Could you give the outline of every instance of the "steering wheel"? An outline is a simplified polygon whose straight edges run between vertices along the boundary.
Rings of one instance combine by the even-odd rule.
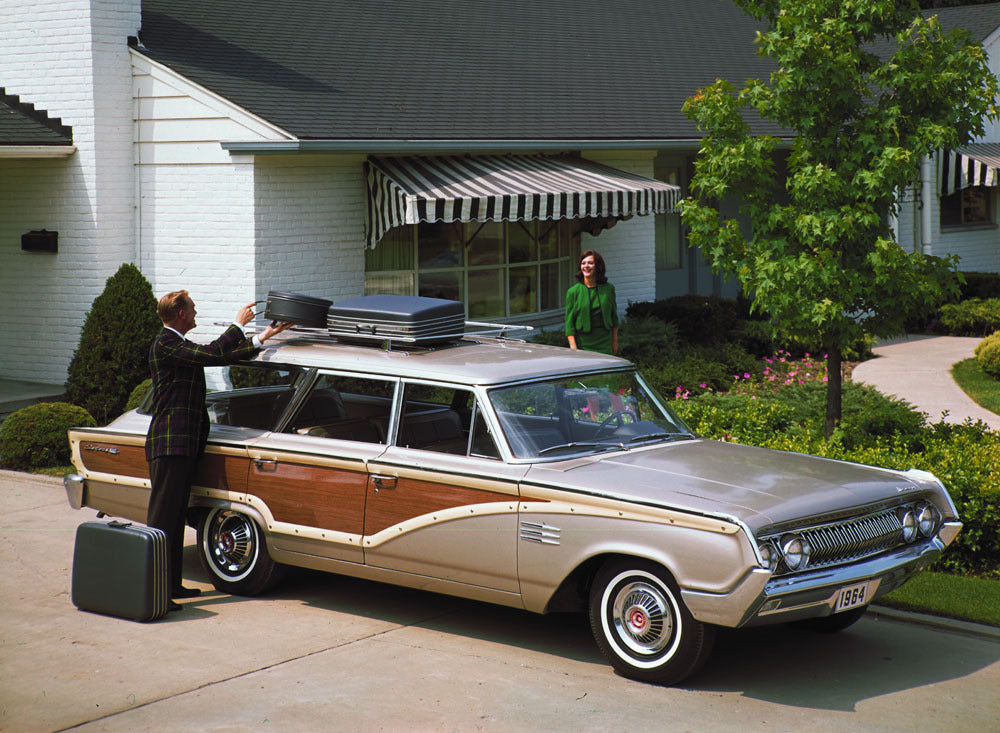
[[[623,418],[627,416],[633,424],[639,421],[633,412],[625,410],[618,410],[609,415],[600,425],[593,435],[593,439],[596,440],[605,428],[612,423],[612,421],[616,422],[615,429],[623,427],[625,423]]]

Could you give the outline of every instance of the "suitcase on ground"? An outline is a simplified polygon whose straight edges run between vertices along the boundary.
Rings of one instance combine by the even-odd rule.
[[[159,529],[114,521],[110,522],[91,521],[81,524],[76,531],[72,575],[72,600],[78,609],[140,621],[153,621],[166,614],[170,600],[168,589],[167,565],[168,551],[166,535]]]
[[[420,346],[430,346],[461,338],[464,332],[464,306],[462,302],[435,298],[381,294],[359,297],[332,305],[328,310],[327,325],[330,334],[344,340],[376,340]]]

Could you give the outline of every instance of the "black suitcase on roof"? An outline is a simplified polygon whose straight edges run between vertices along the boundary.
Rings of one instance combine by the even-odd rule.
[[[375,340],[429,346],[460,338],[464,332],[464,303],[457,301],[417,296],[407,296],[382,294],[359,297],[332,305],[328,310],[327,325],[330,334],[346,340]]]
[[[114,521],[108,522],[91,521],[81,524],[77,529],[73,561],[71,598],[78,609],[140,621],[155,621],[166,613],[170,602],[167,575],[167,542],[165,533],[159,529]]]

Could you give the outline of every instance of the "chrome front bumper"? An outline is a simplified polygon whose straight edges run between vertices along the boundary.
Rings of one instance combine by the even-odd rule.
[[[961,529],[961,522],[946,522],[936,537],[923,542],[898,548],[869,559],[845,565],[772,578],[770,572],[761,568],[754,568],[730,594],[713,594],[681,589],[682,597],[694,617],[700,621],[730,627],[757,626],[832,615],[841,588],[878,579],[878,586],[869,600],[874,600],[898,587],[918,571],[933,563]]]

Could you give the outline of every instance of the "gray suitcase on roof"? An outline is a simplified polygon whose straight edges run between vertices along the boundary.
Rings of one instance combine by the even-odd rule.
[[[464,304],[459,301],[413,296],[387,295],[383,294],[359,297],[332,305],[328,310],[327,323],[330,334],[346,340],[375,340],[429,346],[460,338],[464,332]]]
[[[74,605],[83,610],[140,621],[152,621],[161,617],[168,611],[169,599],[167,572],[167,542],[165,533],[159,529],[114,521],[110,522],[92,521],[81,524],[77,530],[74,550],[71,597]]]

